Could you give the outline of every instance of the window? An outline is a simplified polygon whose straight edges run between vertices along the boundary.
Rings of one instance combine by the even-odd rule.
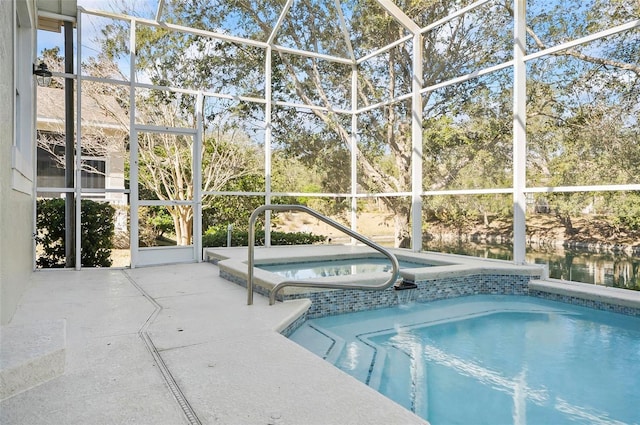
[[[81,187],[89,189],[105,189],[106,165],[106,161],[102,158],[90,157],[86,157],[82,157]],[[104,194],[100,194],[100,197],[104,197]]]
[[[38,136],[41,143],[37,150],[37,186],[40,188],[54,188],[58,190],[54,191],[39,191],[37,196],[44,197],[54,197],[59,196],[61,190],[66,187],[65,178],[65,155],[64,134],[42,132],[38,131]],[[107,158],[96,156],[82,155],[81,186],[84,189],[105,189],[107,176]],[[83,195],[84,197],[97,198],[105,198],[105,193],[89,193]]]
[[[34,142],[33,131],[34,99],[32,71],[32,47],[34,40],[34,24],[31,20],[27,2],[16,2],[14,45],[14,78],[15,96],[14,103],[15,113],[14,142],[12,150],[12,185],[13,189],[29,194],[33,194],[33,162]]]

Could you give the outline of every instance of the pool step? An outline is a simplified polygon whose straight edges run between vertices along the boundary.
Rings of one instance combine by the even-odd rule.
[[[305,323],[289,338],[295,342],[303,346],[328,362],[345,371],[365,384],[373,379],[373,384],[377,386],[379,382],[379,367],[384,364],[384,357],[385,353],[359,340],[350,341],[347,345],[344,339],[325,329],[314,324]]]
[[[64,373],[65,365],[66,323],[63,319],[56,321],[0,326],[0,400],[6,399],[59,376]]]
[[[324,359],[332,350],[335,344],[335,340],[307,323],[305,323],[292,335],[289,338],[293,341],[306,348],[318,356]]]

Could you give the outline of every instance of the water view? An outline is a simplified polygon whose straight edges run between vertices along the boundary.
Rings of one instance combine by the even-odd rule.
[[[596,253],[578,249],[535,249],[528,247],[526,257],[527,263],[548,264],[550,277],[560,279],[635,290],[640,290],[640,257],[617,253]],[[424,250],[473,256],[475,257],[508,260],[512,260],[512,247],[508,245],[468,243],[450,244],[431,242],[424,245]]]

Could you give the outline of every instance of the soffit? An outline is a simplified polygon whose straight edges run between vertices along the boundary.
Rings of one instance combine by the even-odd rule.
[[[38,29],[56,32],[60,32],[63,20],[59,19],[56,19],[55,15],[75,18],[77,15],[77,0],[36,0],[37,10],[39,14],[38,19]],[[43,12],[45,16],[41,16],[39,12]]]

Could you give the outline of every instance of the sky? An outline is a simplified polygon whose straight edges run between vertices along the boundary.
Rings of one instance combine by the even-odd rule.
[[[60,47],[60,54],[64,55],[64,29],[60,33],[38,30],[37,54],[39,58],[43,49],[50,49],[57,46]],[[119,0],[77,0],[77,5],[84,8],[108,11],[114,11],[114,4]],[[91,24],[87,22],[83,22],[82,44],[82,48],[86,50],[87,55],[91,51],[96,51],[96,47],[92,42],[96,35],[96,31]],[[157,7],[157,0],[121,0],[134,5],[137,11],[143,8],[154,11]],[[83,19],[88,19],[89,15],[83,15]],[[74,37],[74,47],[76,42]]]

